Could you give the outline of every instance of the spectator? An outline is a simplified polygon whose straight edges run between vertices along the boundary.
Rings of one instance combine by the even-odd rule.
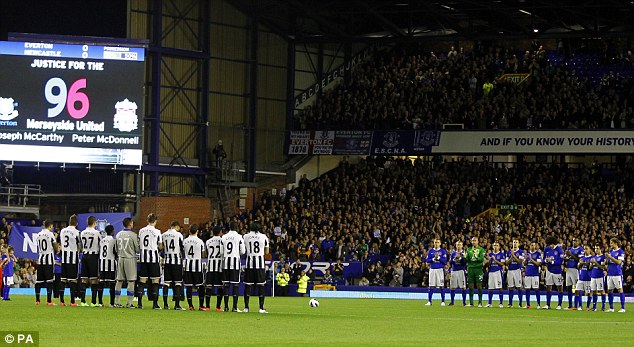
[[[336,263],[331,265],[332,273],[334,277],[335,282],[338,284],[342,284],[343,280],[344,266],[342,263],[341,259],[337,259]]]
[[[363,276],[359,282],[358,286],[369,286],[370,284],[369,280],[364,276]]]
[[[297,293],[304,297],[307,295],[307,291],[308,283],[311,279],[306,275],[305,271],[302,270],[299,277],[297,281],[298,286]]]
[[[290,281],[290,277],[289,275],[286,271],[285,267],[281,267],[279,272],[276,276],[276,280],[278,287],[280,295],[281,296],[287,296],[288,294],[288,285]]]

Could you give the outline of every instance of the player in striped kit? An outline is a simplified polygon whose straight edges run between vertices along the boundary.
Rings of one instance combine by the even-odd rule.
[[[97,220],[94,216],[89,216],[87,220],[87,228],[80,233],[82,244],[81,274],[82,282],[80,285],[80,292],[81,302],[80,306],[87,306],[98,307],[97,303],[98,275],[99,261],[100,243],[101,235],[99,231],[95,229]],[[92,296],[91,305],[87,305],[85,296],[86,288],[89,284],[91,286]]]
[[[210,309],[210,297],[214,294],[213,289],[217,290],[215,294],[217,299],[216,304],[216,312],[222,312],[221,304],[223,296],[222,278],[222,271],[224,254],[223,253],[222,240],[221,238],[223,234],[222,227],[218,225],[213,228],[213,237],[206,241],[206,246],[208,261],[208,265],[206,277],[206,308]]]
[[[607,284],[609,305],[610,307],[608,312],[614,312],[614,307],[613,303],[614,297],[614,290],[616,289],[620,296],[621,309],[617,312],[625,313],[625,295],[623,292],[623,278],[622,265],[625,260],[625,253],[620,247],[620,241],[616,238],[612,238],[610,241],[610,251],[605,254],[607,265]]]
[[[246,256],[244,300],[245,306],[244,312],[249,312],[249,297],[252,292],[254,284],[257,288],[257,293],[259,297],[259,313],[268,313],[264,308],[265,295],[266,273],[264,256],[269,253],[269,242],[268,237],[260,232],[260,224],[256,222],[252,222],[250,228],[250,232],[244,235],[243,239],[246,249]]]
[[[103,295],[104,287],[107,285],[109,289],[110,301],[110,307],[114,307],[115,292],[116,262],[116,257],[114,252],[115,244],[115,239],[113,238],[114,228],[112,225],[106,225],[105,232],[106,236],[101,240],[99,266],[99,283],[98,296],[99,306],[103,308]]]
[[[153,301],[153,309],[161,309],[158,303],[158,292],[161,274],[159,259],[159,252],[163,247],[161,232],[155,226],[157,222],[157,217],[154,213],[150,213],[147,218],[148,225],[139,230],[140,259],[139,273],[138,294],[137,292],[138,302],[138,308],[143,308],[142,299],[145,288],[149,278],[151,281],[151,286],[147,292],[148,300]]]
[[[238,227],[237,222],[231,221],[229,227],[229,232],[223,235],[221,239],[221,246],[224,257],[223,264],[223,279],[224,301],[225,311],[228,311],[228,298],[230,294],[233,296],[233,305],[232,312],[242,312],[237,308],[238,296],[238,287],[240,280],[240,270],[241,266],[240,259],[241,255],[245,254],[245,249],[243,237],[236,231]]]
[[[62,255],[62,265],[61,280],[63,284],[62,286],[65,290],[66,285],[70,288],[71,301],[70,306],[77,306],[75,299],[78,295],[78,277],[79,252],[81,252],[82,245],[79,231],[77,230],[78,220],[76,214],[69,217],[69,226],[61,230],[59,235]],[[60,294],[61,305],[64,305],[64,293],[63,290]]]
[[[53,227],[53,223],[48,221],[44,221],[42,230],[37,234],[36,239],[37,248],[39,256],[38,261],[37,279],[35,285],[36,305],[40,305],[40,296],[41,288],[45,287],[47,291],[47,306],[56,306],[52,301],[52,295],[54,275],[54,248],[56,244],[54,236],[52,232]]]
[[[194,289],[198,287],[199,305],[199,311],[209,311],[209,309],[204,306],[204,296],[205,290],[203,274],[202,259],[205,255],[205,246],[203,242],[198,236],[198,226],[194,224],[190,226],[189,235],[183,242],[184,254],[185,254],[184,263],[184,269],[183,276],[186,289],[186,294],[189,307],[189,310],[194,310],[192,299]]]
[[[175,302],[174,310],[185,310],[180,305],[180,301],[184,299],[183,290],[183,266],[182,262],[183,246],[183,238],[180,225],[178,221],[173,221],[170,226],[170,229],[162,235],[164,246],[164,280],[163,293],[164,309],[169,309],[168,302],[168,293],[170,285],[173,291],[173,299]]]
[[[513,238],[512,245],[512,249],[508,250],[506,255],[508,269],[507,274],[507,281],[509,292],[509,303],[508,307],[513,307],[514,288],[518,290],[519,306],[523,307],[522,284],[522,268],[524,260],[524,251],[519,248],[519,240]]]
[[[489,261],[488,284],[488,303],[485,307],[492,307],[492,294],[494,290],[498,289],[499,301],[499,307],[503,309],[503,297],[502,290],[503,286],[502,275],[502,270],[506,260],[504,252],[500,250],[500,244],[497,242],[493,242],[493,252],[488,254]]]

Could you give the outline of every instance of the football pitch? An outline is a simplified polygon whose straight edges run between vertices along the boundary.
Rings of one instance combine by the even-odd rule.
[[[627,307],[627,313],[616,313],[544,310],[511,308],[441,307],[437,301],[430,307],[417,300],[339,299],[319,299],[321,305],[317,308],[308,307],[309,298],[267,298],[265,305],[270,314],[215,312],[131,309],[35,306],[33,296],[14,295],[11,301],[0,301],[0,331],[38,331],[40,346],[179,346],[212,345],[366,346],[405,345],[430,346],[501,345],[538,346],[632,346],[634,342],[634,307]],[[252,300],[252,309],[257,309],[257,297]],[[3,340],[5,336],[0,336],[0,346],[9,346]]]

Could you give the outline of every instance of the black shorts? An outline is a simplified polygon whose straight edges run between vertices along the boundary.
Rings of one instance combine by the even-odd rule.
[[[204,282],[203,276],[203,272],[196,272],[184,271],[183,273],[183,277],[185,286],[199,286],[203,284]]]
[[[246,284],[252,285],[255,284],[262,284],[262,285],[266,283],[266,274],[264,269],[245,269],[245,273],[244,282]]]
[[[228,282],[229,283],[239,283],[240,281],[240,271],[238,270],[234,270],[224,269],[223,272],[223,277],[222,282],[224,283]]]
[[[99,275],[99,279],[100,281],[109,282],[114,282],[116,278],[116,271],[101,271]]]
[[[157,279],[161,277],[160,268],[160,267],[159,263],[138,263],[140,264],[138,273],[138,277],[141,278],[146,278]]]
[[[77,280],[78,278],[79,271],[78,270],[78,264],[71,264],[63,263],[62,266],[61,279],[64,281]]]
[[[37,269],[37,275],[36,282],[39,283],[49,282],[53,282],[54,278],[54,265],[39,265]]]
[[[81,277],[82,279],[86,278],[91,279],[98,279],[98,275],[99,255],[97,254],[84,254],[81,260]]]
[[[207,272],[206,277],[206,285],[209,286],[222,286],[223,274],[222,272]]]
[[[166,285],[170,282],[182,282],[183,280],[183,269],[182,265],[172,264],[165,264],[164,267],[164,281]]]

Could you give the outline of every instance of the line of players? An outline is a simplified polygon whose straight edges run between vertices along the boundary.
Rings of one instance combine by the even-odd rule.
[[[571,246],[564,251],[554,236],[546,240],[547,245],[542,253],[537,242],[531,242],[529,252],[519,248],[519,240],[513,239],[511,249],[505,252],[501,250],[498,242],[493,243],[493,250],[486,255],[479,264],[475,258],[469,259],[480,252],[484,253],[484,249],[477,244],[477,238],[472,238],[472,246],[465,251],[461,240],[455,244],[456,248],[448,257],[448,252],[440,247],[441,243],[439,239],[434,240],[434,247],[428,251],[426,261],[430,264],[428,306],[432,305],[432,296],[436,288],[440,291],[442,301],[441,306],[446,306],[443,288],[445,283],[445,264],[450,263],[450,289],[451,301],[450,306],[454,304],[455,293],[457,289],[462,289],[463,306],[473,306],[473,287],[478,287],[479,299],[479,307],[482,307],[482,266],[488,267],[488,284],[489,294],[487,307],[492,307],[493,294],[498,290],[499,296],[499,307],[503,309],[503,269],[508,268],[506,276],[509,293],[508,307],[513,307],[514,294],[517,289],[520,308],[530,308],[531,290],[535,293],[538,309],[549,309],[554,287],[557,291],[558,299],[557,310],[562,309],[563,287],[563,275],[568,289],[568,310],[583,310],[583,296],[587,295],[586,310],[596,311],[598,296],[602,297],[602,310],[605,311],[605,288],[607,287],[609,306],[608,312],[614,312],[614,291],[619,293],[621,309],[617,312],[625,312],[625,296],[623,292],[623,280],[622,265],[625,260],[625,253],[620,247],[620,241],[614,237],[610,241],[610,250],[603,253],[600,245],[595,245],[593,250],[589,245],[580,247],[574,238]],[[539,290],[542,270],[544,274],[547,296],[547,303],[541,307]],[[476,271],[480,266],[480,276],[469,276],[470,305],[466,301],[466,274],[471,271]],[[526,305],[523,305],[522,291],[525,291]]]
[[[266,281],[264,256],[269,253],[269,242],[267,236],[261,233],[259,223],[252,223],[249,232],[243,236],[237,233],[237,223],[231,222],[227,233],[219,226],[214,227],[213,236],[205,244],[198,236],[198,229],[195,224],[189,228],[187,238],[182,236],[180,223],[173,221],[169,230],[162,234],[155,226],[157,221],[156,215],[150,214],[147,218],[148,225],[140,229],[138,233],[133,231],[133,222],[129,217],[123,220],[124,229],[114,237],[114,227],[107,225],[104,235],[96,229],[96,217],[90,216],[87,221],[88,227],[82,231],[77,230],[78,221],[76,215],[70,217],[69,226],[61,230],[57,241],[52,231],[52,223],[45,221],[42,230],[36,237],[39,259],[35,291],[36,305],[40,304],[41,288],[47,288],[47,305],[56,306],[52,301],[53,282],[54,250],[59,243],[61,250],[61,285],[59,289],[60,305],[65,306],[64,291],[67,286],[71,290],[71,306],[86,306],[101,307],[104,288],[110,288],[110,308],[143,308],[143,297],[146,287],[148,300],[153,301],[153,309],[162,309],[158,304],[160,283],[163,277],[163,308],[168,309],[168,288],[173,290],[174,310],[185,310],[180,304],[186,297],[189,310],[194,310],[192,301],[193,293],[198,291],[200,311],[210,311],[209,304],[211,295],[217,296],[216,311],[229,311],[228,307],[229,295],[233,296],[233,312],[249,312],[249,296],[256,294],[259,298],[259,313],[268,313],[264,308],[265,286]],[[242,256],[246,254],[246,263],[244,274],[244,311],[239,310],[237,306]],[[127,283],[127,304],[122,306],[120,300],[123,283]],[[88,304],[85,297],[87,286],[92,290],[92,303]],[[138,298],[138,306],[133,305],[134,297]],[[81,298],[81,304],[76,303],[75,297]],[[224,310],[220,306],[224,297]]]

